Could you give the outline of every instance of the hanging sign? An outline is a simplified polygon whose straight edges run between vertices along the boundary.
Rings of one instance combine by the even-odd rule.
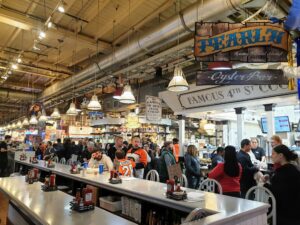
[[[160,98],[158,97],[146,95],[145,99],[146,107],[146,119],[149,121],[160,121],[162,117],[162,103]]]
[[[280,62],[287,61],[288,41],[288,33],[281,25],[265,23],[248,23],[244,25],[239,23],[235,24],[225,23],[195,23],[194,54],[197,61],[232,61],[255,62]]]
[[[282,70],[268,69],[262,70],[264,69],[259,69],[255,70],[251,69],[244,69],[242,70],[219,70],[199,71],[197,72],[196,81],[196,86],[205,85],[253,85],[284,84],[288,84],[288,80],[284,75]]]
[[[178,98],[181,105],[184,109],[188,109],[219,105],[224,104],[240,102],[245,101],[265,98],[279,96],[289,95],[297,92],[296,90],[292,91],[288,89],[288,85],[237,85],[235,86],[228,85],[212,88],[204,89],[196,91],[180,94]]]

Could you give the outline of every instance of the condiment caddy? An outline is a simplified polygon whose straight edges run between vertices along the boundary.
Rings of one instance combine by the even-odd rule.
[[[40,173],[39,175],[39,170],[36,168],[29,170],[27,175],[25,177],[25,181],[30,184],[34,184],[32,183],[39,181]]]
[[[42,190],[46,192],[55,191],[57,190],[56,180],[56,176],[55,174],[51,174],[50,176],[45,177],[45,181],[43,185],[42,186]]]
[[[45,166],[48,168],[54,168],[55,166],[55,162],[50,159],[47,161],[45,159]]]
[[[167,180],[167,190],[166,194],[167,198],[173,199],[176,200],[183,200],[187,199],[187,195],[186,192],[181,189],[179,181],[176,185],[174,178],[169,180]]]
[[[36,157],[30,157],[29,160],[30,163],[34,164],[38,164],[38,161]]]
[[[77,163],[75,163],[75,162],[71,164],[71,166],[70,173],[73,174],[80,174],[80,168]]]
[[[111,172],[110,170],[110,176],[109,181],[111,184],[115,184],[122,183],[122,181],[120,177],[119,178],[119,174],[116,170],[112,170]]]
[[[19,158],[21,161],[25,161],[27,158],[27,156],[25,152],[22,152],[19,157],[21,158]]]
[[[75,197],[70,203],[71,209],[78,212],[83,212],[91,210],[94,210],[94,204],[92,200],[93,198],[93,194],[91,189],[89,188],[83,188],[81,193],[81,188],[77,188]]]

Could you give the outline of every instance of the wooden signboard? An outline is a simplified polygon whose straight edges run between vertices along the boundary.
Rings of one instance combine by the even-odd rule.
[[[196,60],[209,62],[216,61],[227,61],[258,62],[283,62],[287,61],[288,41],[288,32],[284,30],[281,25],[264,23],[251,23],[244,25],[239,23],[235,24],[225,23],[195,23],[195,34],[194,53]]]
[[[182,177],[182,173],[181,168],[179,164],[173,164],[175,165],[171,165],[167,167],[169,178],[170,179],[174,179],[174,177],[180,178]]]
[[[197,72],[196,81],[196,86],[205,85],[258,85],[281,84],[288,84],[288,80],[284,75],[282,70],[270,69],[264,69],[266,70],[259,69],[255,70],[251,69],[244,69],[242,70],[219,70],[199,71]]]

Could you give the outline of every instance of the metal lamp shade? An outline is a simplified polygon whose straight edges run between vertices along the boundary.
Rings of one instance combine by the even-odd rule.
[[[185,91],[189,90],[189,86],[184,76],[184,74],[182,70],[182,68],[177,66],[174,70],[174,75],[172,79],[169,84],[167,89],[170,91],[177,92]]]
[[[55,107],[53,113],[51,114],[51,118],[54,119],[60,119],[61,116],[59,111],[57,107]]]
[[[78,112],[77,112],[76,108],[75,103],[72,102],[70,105],[69,109],[67,110],[66,114],[72,116],[76,116]]]
[[[126,104],[132,104],[136,102],[135,98],[132,92],[131,87],[130,85],[126,85],[123,90],[122,94],[120,98],[120,102]]]
[[[27,117],[23,120],[22,125],[24,126],[28,126],[29,124],[28,118]]]
[[[88,110],[94,110],[92,111],[100,110],[102,109],[101,105],[98,100],[98,97],[95,95],[93,95],[87,107]]]
[[[37,117],[34,115],[32,115],[29,121],[29,124],[33,125],[37,125],[38,123]]]

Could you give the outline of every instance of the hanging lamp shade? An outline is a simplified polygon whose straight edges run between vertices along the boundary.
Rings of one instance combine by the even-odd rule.
[[[131,86],[129,85],[125,85],[125,86],[123,90],[122,94],[119,101],[122,103],[128,104],[132,104],[136,102],[135,98],[132,92]]]
[[[189,86],[186,80],[183,72],[181,67],[180,66],[176,66],[174,70],[174,75],[172,79],[169,84],[167,89],[170,91],[177,92],[185,91],[189,89]]]
[[[17,123],[17,127],[20,128],[22,127],[22,123],[20,119]]]
[[[55,107],[53,112],[50,117],[53,119],[60,119],[61,116],[59,111],[57,107]]]
[[[16,127],[16,123],[13,123],[11,127],[13,129],[17,128]]]
[[[123,90],[123,87],[117,87],[114,93],[113,98],[119,100],[120,100]]]
[[[76,116],[78,112],[76,108],[75,103],[71,102],[70,105],[69,109],[67,110],[66,114],[70,116]]]
[[[34,115],[32,115],[29,121],[29,124],[32,125],[37,125],[38,123],[37,117]]]
[[[94,110],[92,111],[101,110],[102,108],[102,107],[99,101],[98,102],[98,98],[97,95],[94,94],[91,99],[87,107],[88,110]]]
[[[47,117],[44,109],[42,110],[42,114],[39,118],[39,122],[46,122],[47,121]]]
[[[28,126],[29,124],[28,118],[26,117],[25,117],[22,123],[23,126]]]

